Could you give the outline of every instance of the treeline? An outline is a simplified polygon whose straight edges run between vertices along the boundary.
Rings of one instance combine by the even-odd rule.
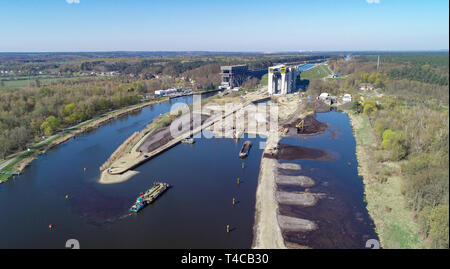
[[[146,91],[146,85],[141,82],[123,83],[116,81],[92,81],[68,84],[56,84],[39,88],[33,88],[29,90],[12,91],[0,93],[0,159],[16,151],[26,149],[26,145],[31,142],[40,140],[43,135],[51,135],[62,129],[92,118],[107,111],[138,103],[141,99],[141,93]]]
[[[378,139],[378,149],[374,153],[373,157],[376,162],[383,163],[389,161],[401,161],[401,171],[403,176],[402,185],[402,193],[405,197],[409,208],[416,212],[416,220],[420,226],[422,235],[429,240],[431,248],[449,248],[449,138],[449,117],[448,110],[443,110],[436,106],[431,106],[424,103],[413,106],[408,106],[406,101],[401,100],[393,96],[385,96],[381,98],[368,98],[361,104],[357,101],[354,106],[357,112],[366,113],[369,117]],[[390,172],[386,170],[380,171],[374,168],[381,180],[389,181]]]
[[[445,85],[449,85],[449,79],[448,74],[441,74],[431,69],[430,65],[425,65],[423,66],[414,66],[410,67],[406,66],[400,69],[391,69],[388,73],[391,78],[398,79],[405,79],[418,81],[432,84]]]

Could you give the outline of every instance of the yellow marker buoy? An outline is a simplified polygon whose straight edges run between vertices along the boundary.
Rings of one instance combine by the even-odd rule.
[[[226,227],[227,234],[228,233],[230,232],[230,228],[228,224]]]
[[[233,208],[235,205],[235,198],[233,198],[232,200]]]
[[[238,176],[237,181],[238,186],[240,184],[240,180]]]
[[[68,195],[66,195],[65,198],[68,199]]]

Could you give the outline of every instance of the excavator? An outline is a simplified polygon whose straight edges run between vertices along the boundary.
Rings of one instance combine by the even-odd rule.
[[[303,132],[304,130],[304,119],[303,119],[296,125],[297,131],[297,133]]]

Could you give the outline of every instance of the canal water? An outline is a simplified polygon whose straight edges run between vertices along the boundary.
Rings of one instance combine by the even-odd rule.
[[[184,97],[148,107],[105,124],[89,133],[82,134],[51,150],[34,161],[22,174],[0,185],[0,248],[63,248],[68,239],[77,239],[83,248],[251,248],[253,233],[255,196],[262,152],[258,144],[263,141],[260,137],[235,141],[231,139],[197,139],[194,145],[180,144],[137,168],[139,174],[124,183],[105,185],[98,184],[99,172],[98,168],[125,139],[134,132],[140,130],[160,114],[168,112],[174,102],[192,103],[192,97]],[[355,143],[348,117],[341,112],[317,114],[317,120],[329,123],[331,131],[319,136],[306,138],[301,141],[297,138],[285,138],[283,143],[327,150],[335,157],[332,161],[318,161],[294,160],[303,166],[302,173],[315,179],[319,183],[310,191],[327,193],[326,199],[321,199],[317,205],[309,208],[289,207],[283,206],[279,209],[284,213],[310,219],[318,223],[319,229],[313,232],[284,234],[290,241],[317,248],[344,248],[363,247],[363,241],[369,238],[376,238],[371,221],[365,209],[362,180],[357,175],[357,163],[355,155]],[[146,207],[138,215],[129,215],[128,210],[138,194],[148,189],[155,180],[167,182],[173,186],[153,204]],[[254,143],[247,160],[242,160],[237,157],[244,140],[250,140]],[[230,225],[231,232],[226,234],[226,225]],[[233,208],[232,201],[234,197],[237,202]],[[239,176],[241,184],[236,184]]]
[[[128,181],[120,184],[104,185],[98,184],[99,167],[126,137],[141,129],[155,117],[170,110],[172,104],[176,102],[192,103],[192,97],[184,97],[148,107],[110,122],[89,133],[80,135],[46,153],[33,162],[22,174],[0,185],[0,248],[64,248],[67,239],[78,239],[82,248],[247,248],[251,247],[254,216],[255,193],[262,151],[256,145],[252,148],[249,158],[243,161],[237,157],[243,140],[236,142],[231,139],[198,139],[194,145],[179,145],[137,168],[140,173]],[[140,192],[147,190],[155,180],[165,181],[173,186],[154,203],[135,215],[129,215],[128,210]],[[226,224],[231,226],[232,233],[226,234]],[[261,138],[250,139],[257,145]],[[237,202],[236,207],[231,206],[233,197]],[[240,176],[240,185],[236,183]]]
[[[306,65],[299,66],[298,69],[300,71],[305,71],[310,69],[314,67],[314,64],[304,64]]]
[[[308,176],[315,180],[316,185],[308,190],[312,193],[320,193],[324,195],[315,206],[308,207],[281,205],[280,210],[281,214],[312,220],[318,225],[318,230],[307,232],[284,232],[284,238],[291,242],[315,248],[364,248],[368,239],[378,239],[374,229],[373,221],[368,214],[364,200],[364,192],[363,179],[358,176],[357,168],[358,164],[355,151],[356,143],[352,133],[349,117],[344,113],[332,111],[325,113],[316,113],[316,120],[329,124],[329,129],[322,134],[317,136],[306,137],[302,139],[298,137],[290,137],[283,139],[281,143],[303,147],[324,150],[331,156],[331,160],[321,161],[300,159],[280,162],[293,162],[302,165],[302,170],[297,174]],[[284,191],[306,191],[302,187],[278,187]]]

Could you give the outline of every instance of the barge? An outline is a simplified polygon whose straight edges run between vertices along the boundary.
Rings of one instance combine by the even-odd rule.
[[[136,200],[136,201],[129,210],[131,212],[137,213],[138,212],[147,205],[151,203],[158,198],[161,194],[167,190],[170,186],[168,183],[160,182],[155,182],[152,187],[144,193],[141,193],[139,197]]]
[[[252,145],[253,144],[249,141],[246,141],[242,146],[241,151],[240,149],[239,156],[240,158],[244,158],[247,157],[249,152]]]

